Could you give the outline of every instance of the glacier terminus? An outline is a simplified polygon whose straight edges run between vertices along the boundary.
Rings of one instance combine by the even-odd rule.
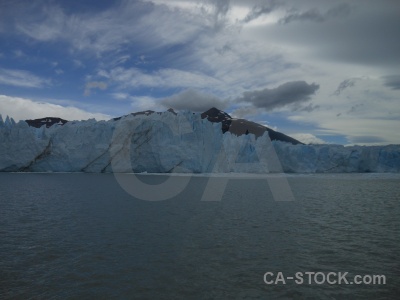
[[[61,119],[51,126],[31,126],[25,121],[16,122],[8,117],[4,120],[0,117],[0,172],[76,172],[171,173],[308,173],[375,172],[400,172],[400,145],[374,146],[349,146],[325,144],[309,145],[270,138],[274,132],[263,131],[256,134],[248,133],[239,135],[225,128],[223,122],[212,122],[200,114],[187,111],[176,113],[172,110],[160,113],[152,113],[132,114],[107,121],[98,121],[94,120],[65,122]]]

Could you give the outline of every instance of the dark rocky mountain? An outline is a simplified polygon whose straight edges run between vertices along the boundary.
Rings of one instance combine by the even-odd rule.
[[[223,133],[227,132],[230,128],[232,123],[232,117],[228,114],[214,107],[201,114],[202,119],[207,118],[210,122],[217,123],[222,123],[222,129]]]
[[[45,118],[36,119],[30,120],[25,120],[28,124],[30,126],[38,128],[42,127],[44,125],[48,128],[54,125],[54,124],[63,125],[69,121],[60,118],[52,117],[47,117]]]
[[[254,122],[243,119],[237,119],[233,118],[228,114],[214,107],[201,114],[202,119],[207,118],[211,122],[222,123],[222,129],[223,133],[228,131],[234,134],[239,136],[245,134],[255,134],[256,138],[263,135],[265,131],[267,131],[271,140],[276,140],[281,141],[288,142],[295,145],[298,144],[302,144],[301,142],[280,132],[275,131],[269,128]]]
[[[134,116],[141,115],[150,115],[154,113],[162,114],[160,113],[162,112],[156,112],[152,110],[145,110],[147,111],[143,111],[132,113],[130,114]],[[171,108],[170,108],[166,111],[173,113],[175,115],[177,115],[177,113]],[[113,118],[114,121],[115,119],[115,121],[120,119],[124,116]]]

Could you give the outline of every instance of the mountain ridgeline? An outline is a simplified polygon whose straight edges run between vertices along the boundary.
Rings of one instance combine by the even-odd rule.
[[[43,118],[30,120],[25,120],[25,122],[27,122],[29,126],[37,128],[43,127],[41,126],[45,125],[47,129],[48,128],[56,124],[59,125],[63,125],[67,123],[69,121],[56,117],[47,117]]]
[[[245,134],[254,134],[256,138],[260,137],[267,131],[271,140],[287,142],[294,145],[298,144],[302,144],[301,142],[280,132],[275,131],[267,127],[245,119],[239,119],[233,118],[227,113],[214,107],[200,114],[202,119],[208,118],[206,119],[213,123],[222,123],[222,133],[230,132],[238,136]],[[48,128],[55,124],[59,125],[63,125],[69,121],[60,118],[50,117],[31,120],[26,120],[29,126],[39,128],[44,125]],[[150,110],[132,113],[133,116],[144,115],[148,116],[154,113],[160,114],[161,113]],[[177,114],[171,107],[168,111],[176,115]],[[116,121],[120,120],[123,117],[112,118]]]
[[[222,129],[223,133],[228,131],[238,136],[245,134],[254,134],[257,138],[263,135],[267,131],[269,136],[271,140],[287,142],[294,145],[302,143],[295,139],[280,132],[275,131],[267,127],[254,122],[243,119],[239,119],[233,118],[228,114],[214,107],[202,113],[201,116],[203,119],[206,118],[211,122],[216,123],[222,123]]]

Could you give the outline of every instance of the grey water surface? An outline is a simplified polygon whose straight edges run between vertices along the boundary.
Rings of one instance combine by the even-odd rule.
[[[289,202],[275,202],[264,177],[231,177],[220,201],[201,201],[209,176],[192,177],[187,187],[175,198],[155,202],[136,199],[120,187],[112,174],[66,174],[0,173],[0,299],[278,299],[397,299],[400,289],[400,174],[322,174],[286,176],[295,199]],[[292,280],[270,284],[264,282],[265,272],[273,272],[274,276],[266,276],[269,282],[280,271],[286,277],[294,277],[297,272],[348,273],[347,278],[350,282],[355,275],[385,275],[387,284],[308,284],[306,274],[302,285]],[[165,175],[138,175],[142,181],[155,186],[169,177]]]

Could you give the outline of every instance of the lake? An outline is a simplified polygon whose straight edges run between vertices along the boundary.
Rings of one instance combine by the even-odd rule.
[[[161,201],[146,201],[133,196],[120,186],[113,174],[53,173],[0,173],[0,299],[96,298],[101,299],[322,299],[396,299],[400,291],[400,174],[320,174],[274,175],[288,182],[295,201],[275,201],[268,176],[246,175],[231,175],[227,177],[191,176],[174,176],[177,181],[187,180],[188,184],[181,192],[172,198]],[[229,179],[218,201],[204,201],[204,192],[210,180],[220,180]],[[137,175],[140,182],[157,190],[157,186],[166,182],[168,175]],[[385,275],[386,284],[352,284],[355,275],[367,276],[366,282],[374,275]],[[346,273],[347,282],[332,284],[320,282],[332,272],[330,279],[339,279],[339,272]],[[302,284],[286,277],[303,277]],[[275,282],[279,274],[287,279]],[[315,276],[307,272],[320,272]]]

